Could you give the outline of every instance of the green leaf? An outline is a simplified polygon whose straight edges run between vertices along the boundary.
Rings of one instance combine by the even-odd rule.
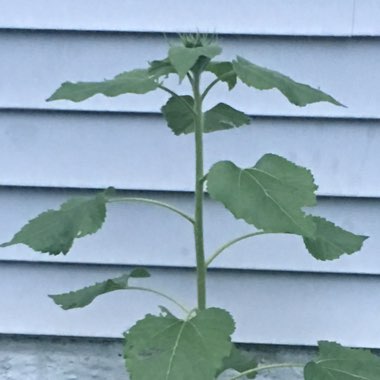
[[[217,374],[218,375],[229,369],[233,369],[240,373],[253,369],[257,367],[257,363],[255,359],[250,358],[247,354],[244,353],[233,345],[229,357],[224,358],[222,366],[218,371]],[[256,377],[257,373],[253,373],[245,377],[249,379],[252,379]]]
[[[304,373],[305,380],[376,380],[380,379],[380,358],[376,356],[369,351],[360,349],[354,349],[346,348],[334,342],[319,342],[319,356],[317,360],[310,362],[305,366]]]
[[[178,46],[174,46],[170,47],[169,52],[169,58],[170,62],[173,66],[178,74],[181,80],[185,77],[188,72],[196,63],[200,57],[205,57],[211,59],[220,54],[222,50],[219,46],[212,44],[206,46],[192,47]]]
[[[243,113],[224,103],[220,103],[215,106],[209,110],[205,112],[204,119],[204,132],[208,133],[211,132],[239,127],[250,123],[250,118]]]
[[[168,58],[161,60],[156,60],[149,63],[150,67],[149,67],[148,71],[150,75],[156,78],[163,76],[167,77],[169,74],[176,73],[176,71],[170,62]]]
[[[126,364],[131,376],[131,380],[150,380],[154,379],[177,380],[215,380],[216,373],[221,366],[224,357],[228,356],[231,350],[231,343],[230,336],[234,330],[234,322],[229,313],[224,310],[215,308],[210,308],[198,312],[195,316],[187,320],[180,320],[170,314],[158,316],[148,315],[129,330],[126,336],[125,352]]]
[[[178,97],[172,96],[162,108],[161,110],[170,128],[176,135],[193,133],[195,129],[194,118],[193,114],[188,108],[194,106],[194,99],[190,96],[182,96]],[[250,123],[250,119],[248,116],[241,112],[224,103],[220,103],[204,113],[204,132],[208,133],[227,129],[236,128]]]
[[[65,310],[76,308],[81,308],[88,305],[94,301],[94,299],[101,295],[118,290],[125,290],[129,288],[129,278],[146,278],[151,276],[145,268],[137,268],[128,273],[124,274],[116,278],[107,280],[79,290],[63,294],[49,295],[49,297],[53,299],[56,304],[60,306]]]
[[[51,97],[46,100],[48,101],[59,100],[61,99],[79,102],[89,98],[97,94],[102,94],[109,97],[114,97],[119,95],[128,93],[139,94],[143,94],[155,90],[159,85],[155,79],[149,74],[148,70],[137,69],[128,72],[122,73],[110,80],[105,80],[101,82],[76,82],[78,83],[67,82],[63,83],[59,89],[55,91]]]
[[[62,204],[59,210],[49,210],[43,213],[31,220],[8,242],[0,245],[0,247],[5,247],[17,244],[24,244],[36,251],[57,255],[61,253],[66,254],[72,246],[74,239],[83,237],[96,232],[101,228],[106,216],[106,205],[109,195],[114,191],[110,188],[104,192],[100,193],[93,197],[89,198],[77,197],[69,200]]]
[[[314,237],[316,227],[311,219],[306,217],[301,208],[305,206],[313,206],[316,202],[315,191],[317,187],[314,183],[312,175],[310,171],[274,154],[265,154],[253,168],[242,169],[229,161],[218,162],[211,169],[207,176],[208,192],[212,198],[223,203],[226,208],[238,219],[242,219],[258,228],[268,232],[274,232],[291,233],[309,237]]]
[[[172,96],[167,102],[161,109],[162,113],[166,120],[169,127],[174,133],[175,135],[186,134],[194,132],[194,116],[188,107],[193,107],[194,103],[194,99],[190,96],[179,96],[181,97]]]
[[[234,70],[232,63],[227,61],[222,61],[224,62],[210,62],[206,68],[206,71],[208,71],[214,74],[220,80],[226,83],[227,83],[229,90],[232,90],[235,86],[237,82],[237,76]]]
[[[304,106],[308,104],[322,101],[329,102],[335,105],[341,106],[343,105],[329,95],[308,85],[296,82],[290,78],[278,72],[256,65],[241,57],[238,57],[233,63],[233,68],[240,80],[248,86],[253,87],[260,90],[277,89],[293,104],[300,106]]]
[[[304,238],[305,245],[308,250],[316,259],[323,260],[333,260],[338,258],[344,254],[351,254],[361,249],[363,242],[369,237],[360,235],[356,235],[337,226],[323,218],[314,216],[310,216],[316,226],[316,234],[314,238]]]

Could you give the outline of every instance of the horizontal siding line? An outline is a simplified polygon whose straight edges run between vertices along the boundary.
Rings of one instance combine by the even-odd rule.
[[[96,268],[110,268],[122,271],[126,271],[138,267],[143,267],[148,270],[161,270],[176,271],[195,273],[195,267],[185,265],[181,266],[176,265],[142,265],[114,263],[102,263],[94,262],[88,263],[63,261],[44,261],[12,260],[8,260],[0,259],[0,265],[18,265],[26,267],[53,267],[80,268],[87,268],[91,269]],[[320,277],[343,278],[344,277],[366,278],[367,279],[371,278],[376,279],[380,278],[380,274],[360,272],[340,272],[336,271],[322,272],[315,270],[294,270],[266,269],[244,268],[224,268],[213,267],[208,269],[208,273],[226,273],[230,274],[237,273],[259,273],[273,275],[280,274],[298,277],[311,277],[315,276]],[[35,252],[35,254],[47,255],[48,254]]]
[[[59,190],[66,191],[64,190],[83,191],[92,191],[94,192],[104,190],[104,188],[92,187],[75,187],[63,185],[42,185],[18,184],[0,183],[0,188],[19,189],[29,189],[46,190],[50,190],[54,191]],[[356,200],[360,199],[367,200],[376,200],[380,199],[378,194],[359,195],[353,194],[344,194],[322,193],[317,193],[317,198],[335,199]],[[122,192],[137,193],[144,192],[145,196],[147,193],[156,194],[193,194],[193,191],[183,190],[173,190],[144,188],[124,188],[120,189],[116,188],[117,191]],[[209,194],[205,191],[205,196]]]
[[[0,27],[0,32],[28,33],[32,33],[73,34],[81,34],[86,35],[90,34],[117,35],[138,35],[151,37],[154,36],[165,36],[175,39],[178,35],[182,33],[154,31],[132,30],[113,30],[101,29],[97,30],[87,29],[64,29],[66,28],[58,29],[44,28],[10,27]],[[339,40],[352,39],[356,40],[369,39],[373,40],[380,39],[380,34],[355,34],[346,33],[338,34],[302,34],[258,33],[218,33],[217,35],[222,37],[245,38],[251,38],[249,37],[268,39],[275,38],[292,39],[319,40],[334,39]]]
[[[153,117],[162,116],[161,112],[150,112],[128,111],[111,110],[101,109],[92,110],[86,109],[75,109],[55,108],[51,109],[47,108],[12,107],[4,107],[0,105],[0,113],[20,113],[63,114],[63,113],[75,115],[76,114],[93,115],[114,115],[149,116]],[[346,116],[348,117],[340,116],[331,116],[325,115],[315,116],[299,115],[301,116],[282,114],[276,114],[276,115],[257,113],[259,114],[247,113],[248,116],[255,119],[262,119],[266,120],[270,119],[303,120],[336,121],[351,122],[349,121],[362,122],[371,122],[375,123],[380,121],[380,116]]]

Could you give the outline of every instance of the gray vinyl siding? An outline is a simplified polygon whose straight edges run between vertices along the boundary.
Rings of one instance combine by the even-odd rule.
[[[280,154],[312,170],[318,185],[319,205],[315,211],[358,233],[371,235],[362,253],[336,262],[317,262],[306,251],[300,238],[289,236],[263,237],[241,243],[215,262],[210,274],[209,303],[229,309],[235,315],[238,328],[234,336],[236,342],[282,345],[315,345],[319,339],[336,340],[346,345],[380,348],[379,306],[380,300],[380,154],[380,69],[380,2],[368,0],[353,1],[345,0],[240,1],[231,14],[229,1],[218,1],[218,11],[210,12],[215,1],[165,1],[169,14],[164,16],[154,0],[93,2],[89,0],[63,1],[0,0],[0,241],[7,241],[27,220],[48,208],[56,208],[67,196],[90,193],[110,185],[123,191],[173,202],[186,210],[191,210],[193,182],[192,136],[174,137],[158,113],[166,96],[124,96],[112,99],[99,96],[82,103],[56,102],[46,104],[45,99],[64,81],[99,80],[136,67],[144,67],[148,60],[164,57],[167,45],[161,34],[198,29],[220,33],[225,58],[230,59],[238,54],[331,93],[348,108],[317,104],[302,108],[292,107],[277,91],[255,92],[240,86],[231,95],[222,84],[211,95],[209,106],[221,99],[252,115],[252,125],[237,130],[212,134],[205,137],[207,167],[219,159],[230,159],[242,166],[252,165],[265,152]],[[63,312],[45,295],[73,289],[121,273],[135,265],[148,266],[152,271],[151,283],[192,305],[195,293],[193,250],[191,227],[164,210],[139,204],[109,207],[106,225],[98,235],[79,240],[67,256],[57,257],[37,254],[19,245],[0,252],[0,334],[15,334],[115,338],[146,313],[155,312],[162,301],[135,293],[117,293],[103,297],[86,309]],[[235,222],[222,206],[206,199],[206,248],[210,251],[226,240],[252,230],[241,222]],[[180,9],[191,5],[202,7],[201,17],[180,15]]]

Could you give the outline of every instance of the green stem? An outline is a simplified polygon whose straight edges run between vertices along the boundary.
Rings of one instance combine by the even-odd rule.
[[[255,232],[244,235],[234,239],[228,242],[223,245],[218,249],[208,258],[206,262],[206,266],[208,267],[211,263],[213,261],[225,250],[234,244],[242,240],[252,237],[265,234],[267,234],[270,232],[261,231],[257,231],[259,232]]]
[[[182,211],[173,206],[166,203],[151,199],[147,198],[129,197],[122,197],[120,198],[110,199],[109,202],[138,202],[156,205],[170,210],[177,214],[181,216],[193,224],[195,224],[195,219],[190,216]]]
[[[200,91],[200,72],[194,73],[193,82],[195,125],[195,148],[196,164],[195,187],[195,220],[194,229],[196,256],[197,274],[197,286],[198,306],[199,310],[204,310],[206,307],[206,274],[207,268],[205,262],[203,228],[203,203],[204,191],[203,144],[203,138],[204,116],[202,110],[202,99]]]
[[[155,294],[160,296],[170,301],[176,305],[181,309],[187,314],[191,313],[190,312],[190,310],[186,307],[180,303],[170,296],[169,296],[166,294],[159,291],[157,291],[153,289],[142,287],[138,287],[132,286],[134,287],[129,287],[126,289],[131,290],[135,290],[147,292]]]
[[[267,370],[282,368],[295,368],[304,367],[304,365],[303,364],[291,363],[285,363],[281,364],[276,364],[264,366],[257,367],[253,369],[245,371],[234,377],[229,380],[236,380],[246,376],[252,374],[256,373],[260,371]]]

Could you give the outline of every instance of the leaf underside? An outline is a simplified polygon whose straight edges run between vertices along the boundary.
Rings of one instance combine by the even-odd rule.
[[[334,342],[319,342],[319,357],[314,361],[310,362],[305,366],[304,373],[305,380],[376,380],[380,379],[380,358],[376,356],[369,351],[360,349],[354,349],[346,348]]]
[[[315,205],[316,201],[315,191],[317,187],[314,183],[313,177],[309,170],[296,165],[282,157],[272,154],[265,154],[253,168],[241,169],[228,160],[216,163],[210,170],[207,177],[207,186],[210,196],[214,199],[221,202],[237,219],[242,219],[258,228],[268,232],[274,232],[291,233],[310,237],[314,236],[316,228],[312,220],[303,213],[302,207]]]
[[[191,96],[183,96],[177,97],[173,96],[168,101],[161,109],[169,127],[176,135],[193,133],[195,130],[194,116],[189,107],[193,108],[194,100]],[[224,103],[220,103],[204,113],[204,132],[207,133],[234,128],[237,128],[250,123],[250,118],[243,113]]]
[[[368,236],[356,235],[337,226],[323,218],[314,216],[310,216],[310,217],[317,227],[314,239],[312,239],[305,237],[304,240],[305,245],[309,252],[316,258],[320,260],[333,260],[338,258],[344,254],[351,254],[360,250],[364,242]]]
[[[182,80],[193,66],[196,64],[199,58],[204,57],[211,59],[220,54],[222,50],[220,47],[214,44],[209,44],[211,45],[196,47],[174,46],[170,47],[169,52],[169,60],[173,67],[174,67],[180,78]]]
[[[101,295],[118,290],[127,290],[129,287],[129,280],[132,278],[146,278],[151,276],[145,268],[137,268],[128,273],[124,274],[116,278],[111,279],[74,291],[68,293],[49,295],[49,297],[53,299],[55,303],[65,310],[76,308],[81,308],[86,306],[93,302],[95,298]]]
[[[197,379],[208,380],[215,380],[216,373],[221,368],[223,359],[229,355],[232,346],[230,336],[234,330],[234,322],[229,313],[224,310],[215,308],[210,308],[198,312],[194,317],[186,321],[178,319],[170,313],[159,316],[148,315],[129,330],[125,337],[125,353],[126,365],[130,373],[131,380],[150,380],[154,379],[171,380],[193,380]]]
[[[227,61],[223,61],[221,62],[211,62],[207,65],[206,70],[207,71],[212,73],[220,80],[224,82],[228,85],[228,89],[231,90],[234,88],[237,82],[237,76],[234,70],[232,63]]]
[[[106,80],[99,82],[76,82],[78,83],[67,82],[63,83],[51,96],[47,101],[60,100],[70,100],[74,102],[79,102],[89,98],[97,94],[102,94],[109,97],[114,97],[119,95],[128,93],[137,94],[143,94],[157,89],[159,84],[154,76],[150,75],[148,70],[142,69],[138,69],[123,73],[122,73],[110,80]]]
[[[56,255],[61,253],[66,254],[72,246],[74,239],[83,237],[97,232],[102,226],[106,216],[106,204],[109,196],[113,191],[111,188],[90,198],[75,197],[62,204],[59,210],[49,210],[41,214],[27,223],[19,232],[15,234],[11,241],[0,245],[0,247],[5,247],[17,244],[24,244],[36,251]]]
[[[319,102],[328,102],[339,106],[343,105],[329,95],[308,85],[296,82],[290,78],[278,72],[256,65],[241,57],[237,57],[237,59],[232,62],[234,70],[240,80],[248,86],[261,90],[278,89],[288,100],[288,101],[297,106],[305,106],[312,103]]]

